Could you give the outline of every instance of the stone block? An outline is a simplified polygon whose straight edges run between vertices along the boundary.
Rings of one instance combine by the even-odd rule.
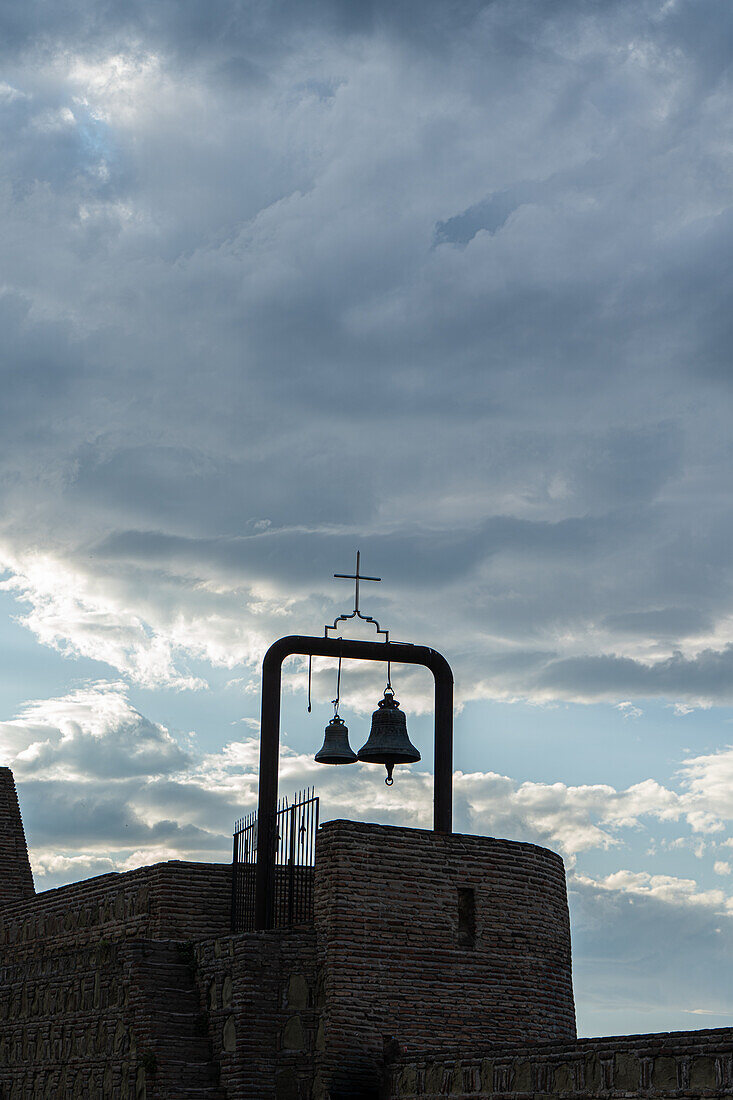
[[[652,1084],[655,1089],[663,1092],[676,1090],[678,1086],[677,1077],[677,1070],[675,1058],[667,1055],[659,1055],[654,1060],[652,1075]]]
[[[630,1052],[622,1051],[616,1057],[614,1081],[614,1087],[619,1090],[626,1091],[638,1090],[640,1083],[640,1068],[638,1056]]]
[[[289,980],[286,999],[286,1002],[289,1008],[296,1010],[307,1009],[309,1000],[309,986],[302,974],[297,973],[291,975]]]
[[[282,1047],[286,1050],[303,1051],[306,1045],[304,1032],[300,1015],[295,1015],[288,1019],[283,1030],[282,1039]]]
[[[709,1056],[692,1057],[690,1069],[690,1088],[694,1090],[699,1089],[714,1089],[716,1085],[715,1064],[714,1058]]]

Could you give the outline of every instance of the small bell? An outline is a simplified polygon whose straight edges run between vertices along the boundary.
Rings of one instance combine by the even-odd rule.
[[[326,764],[349,764],[357,761],[357,757],[350,746],[348,738],[348,728],[339,716],[335,715],[331,720],[326,728],[323,746],[315,756],[316,762]]]
[[[357,754],[358,759],[363,762],[384,764],[388,773],[385,782],[388,786],[393,785],[392,772],[395,764],[406,763],[414,763],[420,761],[421,755],[410,741],[407,732],[405,715],[400,709],[392,689],[389,685],[385,690],[384,695],[372,717],[371,731],[368,739]]]

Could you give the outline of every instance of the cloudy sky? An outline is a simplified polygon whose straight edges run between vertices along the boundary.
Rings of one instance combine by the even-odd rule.
[[[733,8],[723,0],[357,0],[92,3],[86,0],[0,6],[0,567],[0,756],[17,777],[38,888],[171,857],[228,860],[232,820],[254,806],[261,656],[271,640],[287,632],[318,633],[353,597],[333,571],[350,571],[356,548],[382,585],[364,586],[363,605],[399,638],[435,646],[453,663],[457,684],[455,804],[458,829],[543,843],[565,855],[571,892],[579,1031],[592,1034],[723,1025],[733,1021],[733,632],[731,378],[733,264]],[[393,679],[424,761],[387,791],[378,768],[326,769],[313,764],[336,685],[333,661],[315,663],[313,715],[306,715],[306,668],[293,660],[285,682],[281,790],[317,785],[325,815],[429,826],[432,754],[429,676],[397,667]],[[342,712],[358,748],[383,684],[375,669],[344,668]]]

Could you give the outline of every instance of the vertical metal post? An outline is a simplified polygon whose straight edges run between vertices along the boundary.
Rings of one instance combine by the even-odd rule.
[[[235,824],[235,830],[233,838],[232,880],[231,909],[231,916],[230,920],[232,933],[237,931],[237,896],[239,884],[238,877],[238,857],[239,839],[238,832]]]
[[[295,858],[295,828],[297,799],[291,808],[289,824],[290,832],[289,839],[288,866],[288,926],[293,926],[294,900]]]
[[[433,669],[435,680],[434,724],[434,831],[448,834],[452,833],[452,781],[453,759],[453,679],[448,664],[442,659],[445,669],[439,666]]]
[[[273,927],[273,892],[275,869],[276,841],[276,813],[278,778],[281,674],[282,658],[272,660],[272,646],[263,661],[258,814],[257,858],[255,874],[255,929],[265,929]]]

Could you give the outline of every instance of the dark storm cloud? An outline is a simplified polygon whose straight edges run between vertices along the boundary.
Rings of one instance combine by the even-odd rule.
[[[295,630],[333,616],[332,572],[349,567],[356,545],[385,584],[369,601],[403,636],[436,635],[454,655],[465,694],[698,694],[724,698],[731,604],[729,487],[733,464],[729,435],[733,234],[729,78],[724,64],[733,16],[723,3],[493,3],[5,5],[0,18],[6,73],[0,86],[3,248],[0,308],[6,381],[0,478],[7,583],[24,598],[28,623],[44,642],[101,659],[144,683],[201,684],[179,668],[187,653],[217,663],[253,662],[287,613]]]
[[[690,607],[667,607],[636,612],[632,611],[620,614],[613,614],[606,616],[605,623],[611,630],[618,630],[646,637],[682,637],[699,634],[709,630],[712,625],[712,618],[702,614],[698,609]]]
[[[5,5],[0,14],[0,27],[6,49],[24,49],[43,41],[100,45],[127,35],[176,51],[183,57],[211,53],[227,56],[227,72],[249,81],[252,75],[252,57],[261,59],[263,49],[271,55],[283,47],[280,38],[284,31],[294,37],[309,33],[344,35],[362,35],[381,31],[394,33],[425,46],[444,43],[450,36],[472,24],[478,15],[492,6],[492,0],[459,0],[448,6],[436,0],[405,0],[397,5],[378,0],[322,0],[305,6],[293,0],[265,3],[253,0],[206,6],[194,1],[163,0],[155,5],[131,1],[92,5],[78,0],[35,4],[33,11],[14,10],[12,5]]]
[[[686,658],[678,652],[669,658],[649,664],[628,658],[609,656],[575,658],[551,662],[538,679],[542,687],[551,687],[559,693],[584,694],[601,698],[617,698],[620,691],[639,697],[661,695],[670,698],[683,698],[701,701],[712,699],[728,702],[733,701],[733,646],[727,645],[721,650],[707,649],[695,657]]]
[[[387,547],[381,537],[368,535],[360,539],[361,548],[373,561],[378,555],[391,579],[406,587],[461,581],[495,554],[584,556],[612,535],[606,519],[565,520],[557,523],[522,521],[511,517],[495,517],[475,527],[451,533],[420,530],[390,537]],[[271,577],[287,587],[288,583],[317,585],[330,580],[329,565],[338,560],[346,566],[353,555],[353,535],[296,528],[261,532],[234,539],[206,540],[183,539],[144,531],[116,532],[94,547],[94,553],[107,560],[144,563],[165,562],[186,572],[200,570],[206,561],[240,584],[249,579]],[[306,559],[297,561],[297,548],[307,536],[310,550]]]
[[[26,780],[22,783],[22,794],[31,828],[28,841],[34,846],[72,848],[83,846],[91,840],[108,851],[111,846],[130,849],[139,846],[151,847],[164,844],[181,848],[198,848],[211,841],[212,834],[189,824],[184,826],[174,820],[159,819],[150,825],[143,821],[128,800],[135,793],[131,787],[112,788],[101,786],[80,792],[63,783]]]

